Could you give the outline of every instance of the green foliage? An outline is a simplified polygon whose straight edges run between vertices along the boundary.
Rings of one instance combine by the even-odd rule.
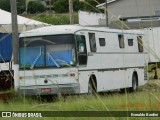
[[[85,2],[81,2],[78,0],[73,0],[73,4],[74,12],[76,12],[80,10],[83,10],[92,12],[96,12],[100,11],[96,8],[96,4],[97,6],[98,4],[99,3],[102,3],[106,1],[104,0],[97,0],[98,2],[97,4],[97,2],[94,0],[85,0]],[[54,4],[53,2],[53,7],[56,13],[67,13],[69,10],[69,1],[67,0],[55,0]],[[43,12],[45,11],[45,7],[44,5],[40,3],[40,0],[38,1],[30,1],[28,5],[28,11],[26,12],[33,14],[39,12]],[[19,14],[23,14],[21,13],[25,12],[26,7],[25,2],[25,0],[17,0],[17,13]],[[10,0],[0,0],[0,8],[2,9],[10,12]]]
[[[53,7],[56,13],[64,13],[69,11],[69,4],[68,0],[56,0],[53,5]]]
[[[160,62],[157,63],[158,68],[160,68]]]
[[[159,105],[160,97],[160,91],[159,93],[160,87],[160,81],[152,81],[154,80],[150,81],[138,91],[135,93],[120,93],[116,92],[108,93],[104,93],[104,95],[93,96],[89,96],[84,94],[82,95],[60,96],[57,98],[53,98],[52,100],[51,96],[43,96],[47,98],[45,99],[39,97],[41,96],[37,96],[37,99],[32,97],[16,96],[13,98],[7,101],[8,103],[4,105],[5,100],[4,102],[0,101],[0,111],[36,111],[54,111],[66,111],[107,111],[119,111],[136,111],[140,113],[143,111],[150,111],[154,113],[154,111],[159,111],[160,107]],[[104,118],[97,117],[99,118],[93,117],[83,117],[79,118],[79,117],[56,117],[36,118],[31,120],[75,120],[73,119],[80,120],[122,120],[126,119],[133,120],[147,120],[150,118],[144,117],[136,117],[138,118],[131,117],[133,118],[115,117],[111,113],[109,114],[113,117],[102,117]],[[160,119],[153,116],[152,116],[152,120],[157,120]],[[23,118],[23,120],[29,120],[32,118]],[[13,119],[9,118],[12,120],[21,120],[17,118]]]
[[[85,2],[81,2],[78,0],[73,0],[73,8],[76,13],[77,11],[81,10],[93,12],[97,12],[99,11],[96,7],[97,4],[98,6],[98,3],[102,3],[106,1],[104,0],[96,0],[99,2],[97,3],[96,1],[92,0],[85,0]],[[56,0],[53,5],[53,7],[56,13],[65,13],[69,11],[69,1],[67,0]]]
[[[31,14],[40,13],[45,11],[45,6],[41,3],[39,2],[41,1],[30,1],[28,4],[28,8],[27,12]]]
[[[10,0],[0,0],[0,8],[6,11],[10,11],[9,12],[11,11],[10,6]]]
[[[65,16],[41,16],[35,19],[46,23],[57,25],[65,24],[69,24],[69,18]]]
[[[155,64],[150,64],[148,67],[148,72],[152,72],[150,71],[155,70],[156,66]]]
[[[84,6],[82,2],[79,2],[79,0],[73,0],[73,6],[74,12],[78,12],[79,10],[83,10]]]
[[[97,5],[99,4],[93,0],[86,0],[86,2],[84,2],[84,9],[82,10],[92,12],[97,12],[99,10],[96,8],[96,4]]]
[[[69,14],[64,14],[66,15],[49,15],[45,16],[47,15],[42,15],[35,18],[36,20],[50,24],[57,25],[69,24],[70,22],[69,18]],[[78,22],[78,16],[76,13],[74,16],[75,20],[74,23],[77,24]]]
[[[17,13],[19,14],[23,14],[21,13],[25,12],[26,7],[25,2],[24,0],[17,0]]]
[[[10,6],[10,0],[0,0],[0,8],[6,11],[10,12],[11,11]],[[22,14],[25,10],[25,4],[24,0],[17,0],[17,12],[18,14]]]

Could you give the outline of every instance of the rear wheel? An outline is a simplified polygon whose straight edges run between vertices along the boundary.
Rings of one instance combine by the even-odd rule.
[[[132,80],[132,87],[130,89],[131,92],[133,92],[137,91],[137,87],[138,83],[137,84],[138,79],[137,81],[137,76],[134,74],[133,73]]]
[[[121,93],[125,93],[126,90],[127,92],[127,88],[121,88],[120,91]]]
[[[94,93],[93,88],[91,82],[89,82],[88,87],[88,94],[91,95]]]
[[[97,92],[97,85],[95,76],[93,76],[95,77],[91,76],[88,84],[88,94],[91,95],[98,93]]]

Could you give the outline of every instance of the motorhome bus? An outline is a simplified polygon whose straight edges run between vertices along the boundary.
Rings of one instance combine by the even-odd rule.
[[[76,25],[62,25],[58,26],[52,26],[46,27],[24,32],[25,33],[20,34],[19,62],[20,86],[20,93],[27,95],[52,95],[60,93],[63,94],[86,93],[90,93],[100,92],[118,89],[123,90],[126,88],[132,91],[136,91],[138,86],[144,85],[147,81],[145,77],[146,57],[145,59],[146,53],[143,47],[143,40],[144,34],[138,31],[109,29],[109,28],[84,27]]]

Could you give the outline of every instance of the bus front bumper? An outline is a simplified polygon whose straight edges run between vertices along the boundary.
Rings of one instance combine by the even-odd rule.
[[[55,95],[60,93],[63,94],[73,94],[80,93],[80,89],[79,84],[66,84],[62,85],[52,85],[38,86],[39,85],[33,86],[21,86],[20,89],[20,94],[23,95]]]

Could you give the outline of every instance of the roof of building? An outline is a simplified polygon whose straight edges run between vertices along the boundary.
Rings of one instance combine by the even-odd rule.
[[[160,27],[160,20],[156,20],[158,21],[137,21],[133,22],[123,21],[112,21],[109,25],[110,28],[115,29],[140,29],[147,28],[156,27]]]
[[[135,19],[148,20],[156,20],[160,19],[160,15],[156,15],[152,16],[140,16],[136,17],[138,16],[129,17],[125,17],[119,18],[120,20],[125,21]]]

